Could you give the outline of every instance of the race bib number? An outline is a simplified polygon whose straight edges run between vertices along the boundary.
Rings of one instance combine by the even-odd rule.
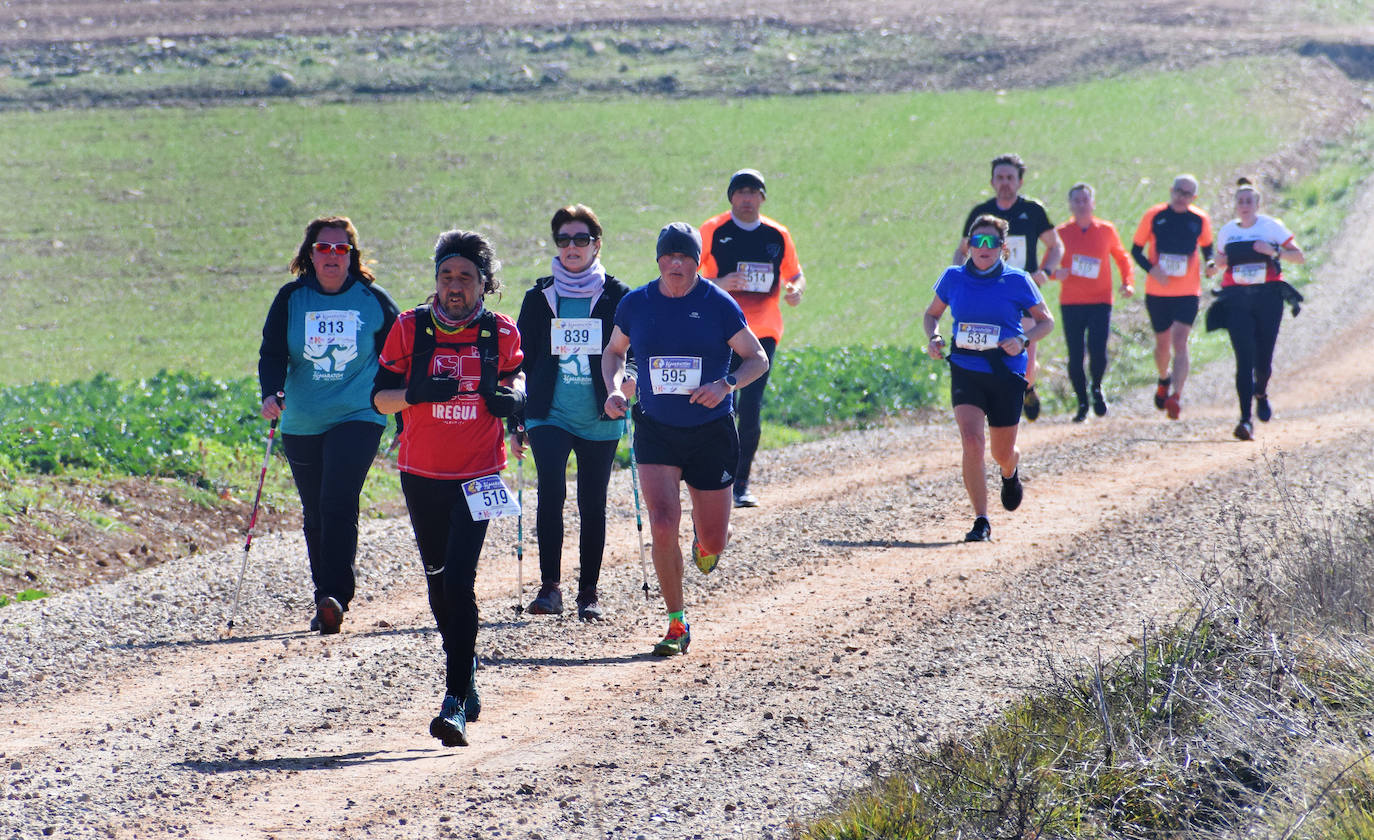
[[[1189,256],[1176,254],[1159,254],[1159,263],[1168,277],[1182,277],[1186,275],[1189,263]]]
[[[961,322],[958,326],[955,339],[956,346],[963,349],[979,351],[990,349],[998,345],[1000,333],[1000,328],[996,325],[965,322]]]
[[[702,359],[698,357],[668,356],[656,356],[649,359],[649,370],[652,393],[656,395],[690,395],[700,384],[701,379]]]
[[[744,276],[744,285],[742,292],[766,293],[771,291],[774,283],[773,267],[771,263],[751,262],[738,262],[737,271]]]
[[[1246,263],[1230,267],[1234,282],[1240,285],[1254,285],[1266,282],[1268,267],[1266,263]]]
[[[314,365],[314,375],[316,379],[338,379],[347,366],[358,355],[357,338],[360,321],[358,310],[319,310],[305,312],[303,355]]]
[[[462,487],[467,505],[474,521],[484,521],[500,517],[520,515],[520,505],[512,495],[499,475],[491,475],[464,482]]]
[[[596,318],[554,318],[551,323],[551,332],[550,341],[552,354],[560,356],[587,355],[596,355],[601,353],[603,347],[602,338],[602,321]]]
[[[1076,254],[1072,257],[1071,273],[1076,276],[1093,279],[1098,278],[1101,270],[1101,260],[1087,256]]]
[[[1014,268],[1024,270],[1027,263],[1027,241],[1025,236],[1021,235],[1007,236],[1005,242],[1008,253],[1006,260],[1006,264]]]

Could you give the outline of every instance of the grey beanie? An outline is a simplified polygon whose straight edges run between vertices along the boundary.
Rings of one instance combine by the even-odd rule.
[[[758,170],[746,168],[738,171],[732,175],[727,188],[727,199],[731,197],[736,190],[746,187],[753,187],[766,195],[765,181],[763,176]]]
[[[673,222],[662,228],[658,237],[656,250],[657,258],[661,258],[667,254],[678,253],[689,255],[696,261],[700,262],[702,246],[700,235],[690,224],[683,222]]]

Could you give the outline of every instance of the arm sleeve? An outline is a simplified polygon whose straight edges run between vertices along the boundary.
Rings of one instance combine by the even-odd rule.
[[[794,243],[789,230],[785,227],[781,227],[781,232],[784,242],[784,249],[783,256],[780,266],[781,280],[786,281],[802,273]]]
[[[498,349],[500,356],[499,372],[502,378],[515,374],[520,370],[524,359],[519,330],[514,324],[498,327]]]
[[[290,294],[297,286],[293,283],[282,288],[273,301],[263,326],[258,368],[261,396],[263,400],[282,391],[286,380],[289,358],[289,349],[287,341],[287,326]]]
[[[378,348],[382,348],[399,314],[399,308],[395,301],[385,290],[374,283],[371,287],[382,309],[383,317],[382,324],[375,334],[375,341]]]
[[[1108,222],[1108,228],[1110,233],[1109,248],[1109,254],[1116,264],[1123,284],[1131,284],[1133,280],[1133,266],[1122,245],[1120,237],[1116,228]]]
[[[538,285],[536,282],[535,289],[527,293],[523,299],[516,323],[521,342],[522,351],[528,347],[531,353],[535,352],[532,339],[535,328],[533,311],[534,305],[533,296],[538,293]],[[533,360],[527,356],[525,360]],[[521,364],[523,368],[523,359]]]
[[[1151,270],[1152,266],[1145,254],[1144,247],[1139,244],[1132,244],[1131,254],[1137,265],[1139,265],[1143,271],[1147,273]]]
[[[703,277],[714,281],[719,278],[719,269],[711,250],[714,237],[714,232],[718,225],[717,219],[713,217],[702,224],[698,232],[702,240],[702,255],[699,265],[699,274]]]

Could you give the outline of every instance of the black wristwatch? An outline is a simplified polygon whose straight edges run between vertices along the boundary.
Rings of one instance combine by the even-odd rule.
[[[738,379],[732,374],[727,374],[723,380],[731,389],[732,391],[738,388]]]

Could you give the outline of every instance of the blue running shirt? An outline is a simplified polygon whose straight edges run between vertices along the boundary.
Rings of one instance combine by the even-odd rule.
[[[936,296],[948,306],[953,320],[948,346],[955,347],[963,324],[996,326],[998,333],[991,345],[1011,337],[1024,337],[1021,325],[1022,314],[1044,302],[1039,290],[1026,272],[1009,267],[1000,261],[989,276],[978,276],[963,266],[952,266],[946,269],[934,287]],[[966,370],[993,373],[991,365],[985,358],[955,353],[951,358],[952,363]],[[1027,366],[1027,356],[1024,350],[1019,355],[1006,357],[1008,369],[1024,376]]]

